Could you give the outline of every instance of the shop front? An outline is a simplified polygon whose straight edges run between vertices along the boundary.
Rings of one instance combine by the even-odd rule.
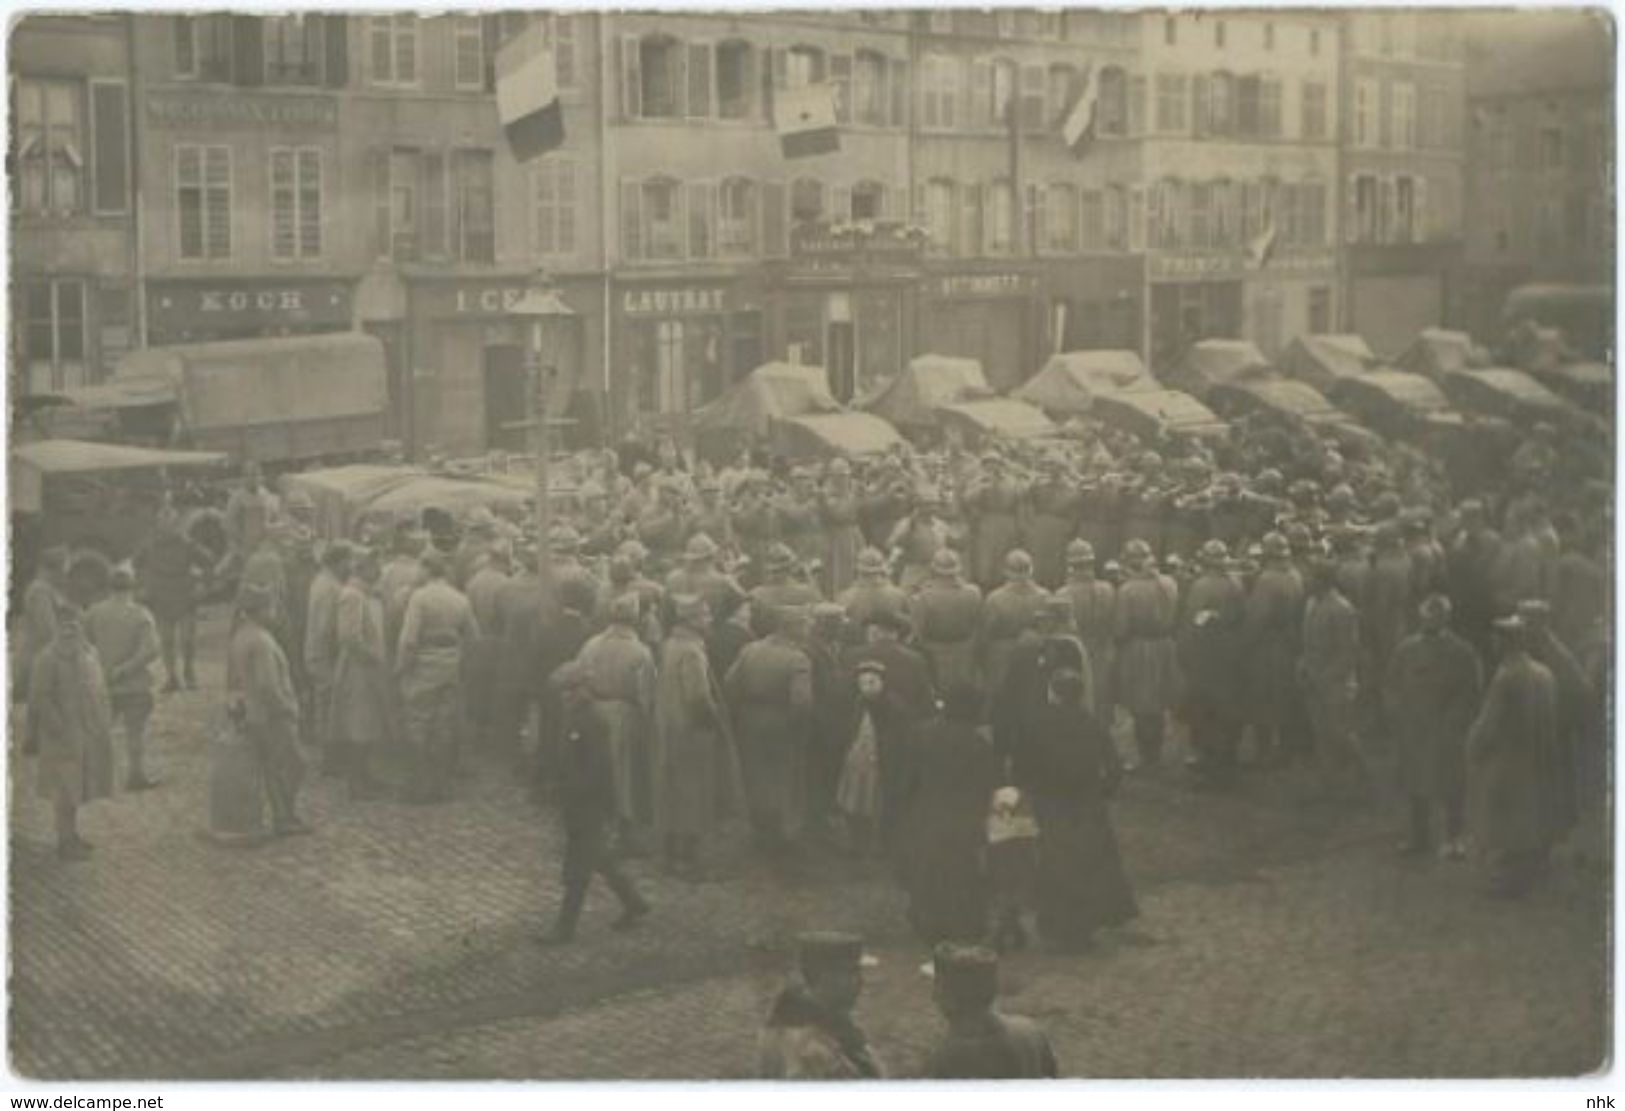
[[[530,441],[533,406],[533,323],[541,323],[540,371],[555,384],[555,396],[569,396],[598,384],[584,373],[590,321],[597,298],[592,283],[572,287],[570,282],[545,287],[557,295],[555,313],[535,318],[523,315],[521,303],[537,286],[530,276],[501,278],[414,277],[408,280],[406,386],[412,397],[409,407],[412,427],[408,438],[416,454],[470,455],[495,450],[525,451]]]
[[[1454,327],[1450,305],[1449,273],[1457,266],[1460,254],[1459,244],[1352,245],[1347,248],[1349,278],[1346,307],[1350,330],[1363,336],[1375,351],[1392,355],[1404,350],[1424,327]]]
[[[351,330],[356,276],[311,278],[217,279],[152,279],[147,282],[148,345],[153,346],[318,334]]]
[[[747,291],[732,276],[707,279],[620,279],[614,284],[611,301],[616,374],[612,376],[610,404],[623,427],[679,426],[683,415],[721,395],[732,384],[764,361],[761,295]]]
[[[1033,268],[1012,268],[933,273],[926,278],[915,351],[978,359],[991,388],[1004,393],[1031,377],[1049,351],[1047,310],[1041,273]]]
[[[1150,341],[1152,370],[1173,365],[1192,342],[1208,338],[1247,339],[1269,356],[1277,355],[1296,335],[1336,330],[1335,294],[1337,275],[1335,255],[1329,250],[1277,255],[1261,268],[1240,251],[1220,254],[1157,254],[1147,260],[1147,276],[1150,287]]]
[[[1044,290],[1047,312],[1045,335],[1049,348],[1043,353],[1095,349],[1141,349],[1145,282],[1143,255],[1110,258],[1057,260],[1048,264]]]

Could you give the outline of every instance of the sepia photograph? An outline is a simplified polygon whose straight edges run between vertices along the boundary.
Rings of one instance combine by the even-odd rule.
[[[189,1081],[1462,1080],[1605,1077],[1614,1060],[1615,15],[1607,8],[1337,7],[15,11],[7,27],[9,225],[7,1087],[134,1093]]]

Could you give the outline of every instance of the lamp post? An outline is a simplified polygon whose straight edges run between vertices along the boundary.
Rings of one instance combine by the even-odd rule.
[[[527,377],[532,386],[532,418],[530,422],[535,453],[535,524],[539,543],[546,543],[551,518],[550,487],[551,424],[562,423],[549,416],[550,395],[556,383],[557,366],[547,361],[544,354],[545,324],[547,320],[575,316],[573,312],[550,286],[546,273],[539,273],[537,279],[509,309],[509,314],[528,326],[526,357]],[[538,559],[538,570],[546,581],[548,564],[546,560]]]

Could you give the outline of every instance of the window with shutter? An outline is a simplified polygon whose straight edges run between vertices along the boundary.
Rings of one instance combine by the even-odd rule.
[[[408,219],[405,224],[405,230],[420,257],[446,258],[453,249],[447,245],[452,216],[447,179],[448,173],[446,155],[439,151],[423,152],[420,163],[422,179],[421,194],[422,201],[420,217],[416,220]]]
[[[174,75],[178,78],[193,78],[198,76],[198,65],[195,17],[189,15],[171,16],[174,63]]]
[[[832,54],[829,59],[830,83],[833,89],[833,98],[837,123],[843,124],[852,122],[854,115],[853,56],[849,54]]]
[[[983,211],[983,195],[985,187],[979,184],[974,183],[963,186],[963,214],[959,236],[960,250],[964,255],[972,256],[984,254],[986,249],[983,239],[984,226]]]
[[[348,16],[332,14],[325,17],[322,39],[324,56],[323,63],[324,84],[331,88],[342,88],[349,84],[348,45]]]
[[[763,253],[770,257],[782,257],[788,253],[787,217],[786,212],[786,188],[782,182],[763,182],[760,208],[761,214]]]
[[[233,79],[239,86],[259,86],[265,84],[266,66],[262,18],[257,16],[234,16],[232,37],[233,49]]]
[[[648,35],[637,41],[637,70],[639,81],[638,115],[644,118],[664,119],[682,118],[686,115],[687,83],[686,79],[687,59],[683,44],[670,36]]]
[[[1129,79],[1126,125],[1128,135],[1143,135],[1146,129],[1147,87],[1146,78],[1140,74]]]
[[[688,43],[687,67],[687,96],[686,113],[689,118],[704,119],[712,116],[712,46],[708,43],[692,43]]]
[[[490,150],[459,150],[454,153],[452,161],[454,234],[453,243],[457,261],[488,264],[495,261],[494,158]]]
[[[731,120],[746,120],[756,117],[755,102],[759,83],[754,70],[755,53],[749,43],[737,40],[720,43],[715,49],[717,112],[719,118]]]
[[[623,118],[634,119],[640,118],[642,99],[639,59],[639,43],[636,36],[623,36],[621,43],[621,106]]]
[[[1028,133],[1041,133],[1045,128],[1045,114],[1046,72],[1042,65],[1026,65],[1021,70],[1021,125]]]
[[[966,126],[973,128],[986,127],[992,122],[991,111],[993,92],[993,70],[990,62],[975,59],[971,64],[971,79],[964,114]]]
[[[451,17],[453,24],[453,66],[455,87],[462,90],[483,90],[486,83],[486,51],[484,18],[477,15],[460,15]]]
[[[129,207],[129,167],[127,125],[127,90],[123,82],[91,81],[90,86],[92,105],[92,132],[94,156],[94,211],[100,214],[125,213]]]
[[[1191,120],[1191,127],[1194,135],[1201,137],[1211,133],[1211,103],[1209,78],[1205,75],[1197,75],[1191,78],[1192,105]]]
[[[631,179],[623,178],[620,185],[621,207],[621,255],[625,261],[640,261],[644,256],[642,229],[643,221],[641,207],[641,183]]]
[[[183,144],[175,146],[176,207],[179,223],[179,256],[184,259],[223,259],[231,257],[231,149],[226,146],[209,146]]]

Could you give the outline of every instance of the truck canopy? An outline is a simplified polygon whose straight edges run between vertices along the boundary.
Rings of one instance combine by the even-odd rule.
[[[294,337],[244,340],[148,348],[132,352],[120,362],[111,385],[130,399],[159,396],[167,384],[178,404],[183,435],[196,447],[227,451],[240,458],[264,461],[290,460],[370,450],[383,438],[388,396],[383,344],[374,336],[355,332]]]
[[[1213,387],[1232,382],[1265,376],[1271,372],[1269,361],[1255,345],[1249,341],[1229,339],[1203,339],[1191,345],[1177,364],[1165,378],[1167,384],[1200,397]]]
[[[1325,334],[1301,334],[1288,347],[1281,359],[1281,370],[1288,376],[1305,382],[1323,393],[1327,392],[1333,383],[1341,379],[1366,373],[1377,365],[1378,359],[1363,338],[1356,334]]]
[[[988,397],[993,395],[979,360],[927,353],[917,356],[877,395],[858,403],[859,407],[899,427],[937,425],[939,407],[964,401]]]
[[[1137,353],[1131,350],[1100,349],[1059,353],[1052,356],[1038,374],[1014,391],[1012,396],[1053,413],[1072,415],[1088,413],[1097,395],[1158,388]]]
[[[772,421],[810,414],[841,412],[841,406],[829,391],[826,372],[823,367],[774,362],[758,367],[731,389],[694,413],[694,429],[701,434],[727,432],[745,436],[770,434]]]
[[[219,453],[163,450],[72,440],[53,439],[36,441],[17,446],[12,450],[10,492],[12,510],[24,512],[39,512],[43,507],[45,482],[55,476],[148,471],[216,466],[225,462],[227,457]]]

